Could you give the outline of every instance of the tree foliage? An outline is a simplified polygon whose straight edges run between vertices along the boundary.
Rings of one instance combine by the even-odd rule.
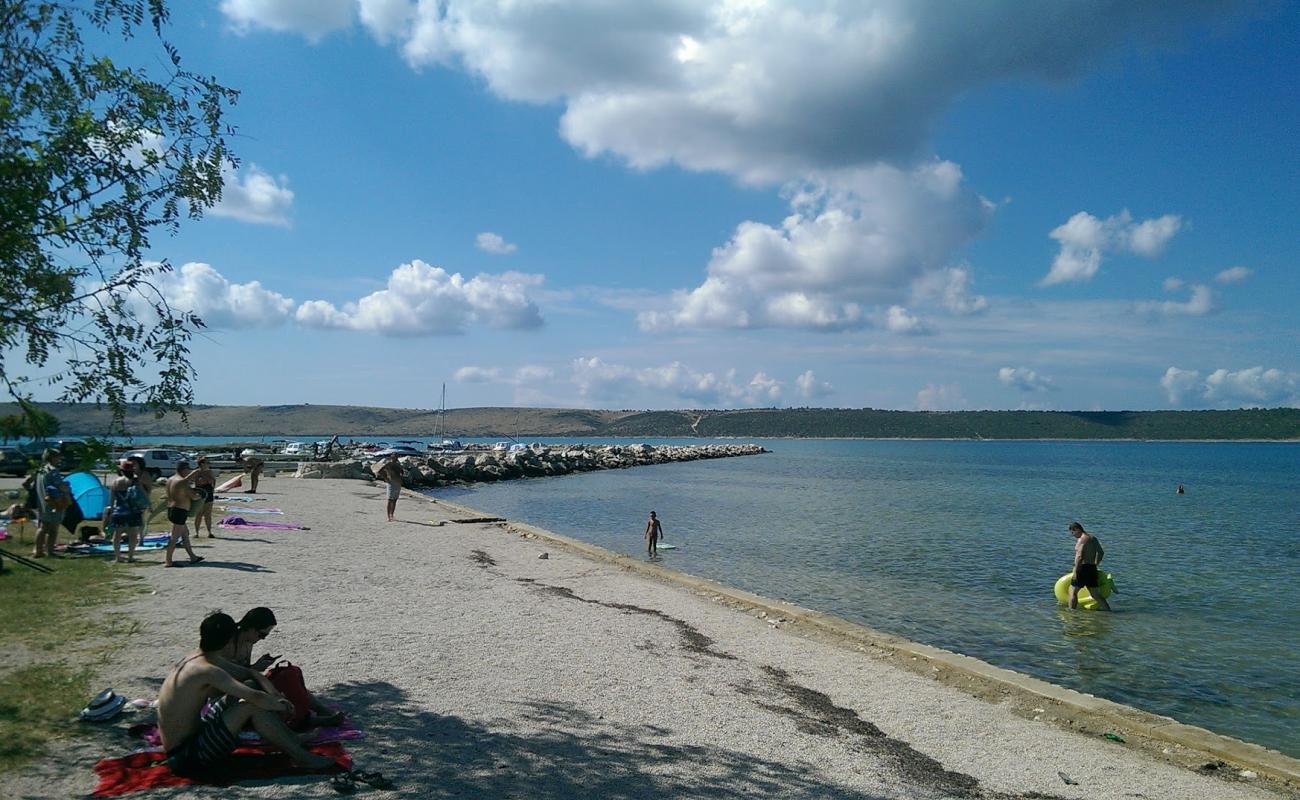
[[[203,324],[194,314],[174,311],[151,280],[171,267],[165,260],[148,261],[151,234],[160,229],[173,234],[185,217],[196,218],[221,198],[223,165],[235,163],[225,141],[234,132],[222,119],[238,94],[209,78],[182,69],[179,54],[161,35],[168,15],[163,0],[91,0],[60,2],[0,0],[0,381],[30,415],[29,387],[35,380],[55,384],[65,401],[107,403],[119,428],[129,402],[144,403],[158,413],[184,409],[192,400],[193,371],[187,358],[189,337]],[[134,54],[144,47],[148,67],[121,66],[106,55],[92,54],[82,34],[103,46]]]

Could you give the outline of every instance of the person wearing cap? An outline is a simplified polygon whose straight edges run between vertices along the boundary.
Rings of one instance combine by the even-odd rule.
[[[192,564],[200,563],[205,559],[195,554],[190,543],[188,520],[191,504],[199,497],[190,480],[191,470],[187,461],[182,460],[177,463],[176,472],[166,483],[166,491],[168,504],[167,513],[172,529],[165,552],[165,567],[174,567],[173,556],[178,541],[182,543]]]
[[[217,611],[204,619],[200,627],[199,650],[188,655],[171,670],[160,689],[158,701],[158,724],[168,767],[177,775],[210,774],[225,761],[238,745],[240,731],[249,725],[265,740],[288,755],[298,765],[311,769],[324,769],[334,764],[333,759],[311,753],[285,724],[281,715],[292,712],[293,703],[273,690],[266,677],[233,663],[237,625],[229,615]],[[204,710],[210,696],[218,698]]]
[[[71,503],[72,499],[70,490],[59,469],[63,457],[59,450],[51,448],[43,451],[43,464],[36,478],[36,493],[39,504],[39,528],[35,541],[33,557],[38,558],[55,555],[55,547],[57,543],[58,530],[63,521],[65,512]]]
[[[1068,604],[1071,609],[1077,608],[1077,594],[1080,587],[1087,587],[1100,609],[1107,611],[1111,609],[1106,599],[1099,594],[1100,578],[1099,565],[1104,555],[1104,551],[1098,538],[1085,530],[1078,521],[1070,523],[1069,531],[1076,539],[1073,575],[1069,590]]]

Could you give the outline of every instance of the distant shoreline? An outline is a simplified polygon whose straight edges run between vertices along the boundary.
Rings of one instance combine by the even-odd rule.
[[[269,406],[195,406],[189,407],[185,421],[175,414],[161,419],[145,408],[131,407],[123,421],[133,440],[161,437],[325,438],[346,432],[354,437],[537,439],[575,438],[618,439],[755,439],[1039,441],[1224,441],[1285,442],[1300,441],[1300,408],[1250,409],[1213,411],[900,411],[873,409],[775,408],[729,410],[617,410],[495,407],[436,410],[317,405]],[[58,420],[63,434],[98,435],[116,429],[108,408],[84,404],[44,403],[37,406]],[[0,416],[19,412],[15,404],[0,405]]]

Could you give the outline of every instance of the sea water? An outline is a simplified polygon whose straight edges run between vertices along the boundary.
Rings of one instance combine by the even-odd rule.
[[[428,493],[626,553],[644,556],[643,530],[649,510],[657,510],[674,551],[659,556],[667,566],[818,610],[1080,690],[1300,756],[1300,616],[1294,599],[1300,574],[1300,444],[1249,443],[1037,442],[757,440],[772,454],[432,490]],[[1066,527],[1074,519],[1101,538],[1106,554],[1103,567],[1117,576],[1112,614],[1064,609],[1052,596],[1053,583],[1071,568],[1074,542]]]

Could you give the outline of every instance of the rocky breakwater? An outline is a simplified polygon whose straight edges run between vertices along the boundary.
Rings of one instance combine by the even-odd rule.
[[[606,469],[617,469],[656,464],[761,454],[768,452],[764,447],[751,444],[655,445],[534,445],[504,451],[485,449],[400,457],[404,484],[413,488],[462,483],[486,482],[531,477],[543,477]],[[295,477],[372,479],[383,461],[365,456],[336,462],[299,464]]]

